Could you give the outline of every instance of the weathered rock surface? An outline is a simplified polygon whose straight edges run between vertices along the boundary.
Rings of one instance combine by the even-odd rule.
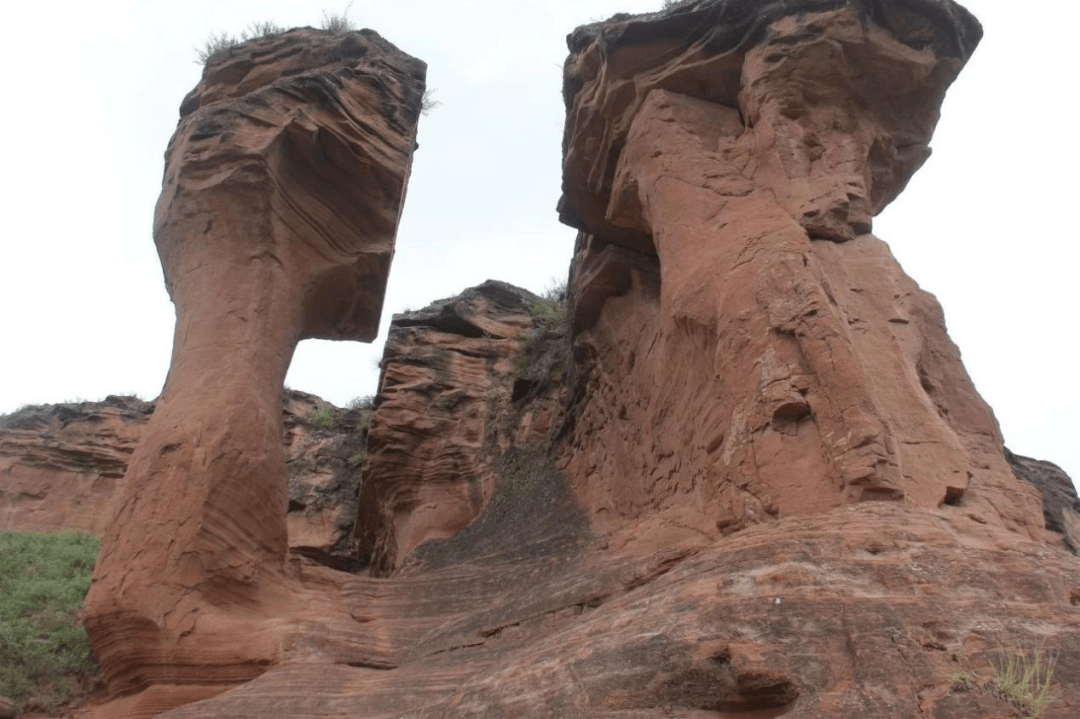
[[[347,638],[354,621],[337,596],[301,586],[299,564],[287,560],[288,477],[282,443],[281,390],[295,344],[305,338],[371,340],[375,335],[414,148],[426,67],[369,30],[336,35],[304,28],[246,43],[208,66],[200,83],[182,104],[180,123],[166,154],[165,178],[155,217],[154,236],[177,317],[172,361],[165,389],[128,467],[117,511],[103,538],[101,555],[84,609],[85,624],[112,694],[129,694],[156,685],[178,685],[186,701],[251,678],[286,656],[310,651],[294,637],[310,635],[313,626],[345,625],[328,633]]]
[[[356,535],[374,576],[338,572],[300,557],[279,561],[270,511],[216,472],[243,468],[242,459],[275,476],[269,441],[196,445],[213,451],[175,466],[165,478],[198,484],[217,477],[221,489],[190,511],[159,512],[189,549],[170,562],[165,592],[97,620],[128,628],[94,644],[112,654],[114,686],[145,691],[109,704],[107,716],[230,717],[890,717],[983,718],[1017,713],[995,686],[992,661],[1012,647],[1056,653],[1049,719],[1080,713],[1080,560],[1062,546],[1068,535],[1042,519],[1059,486],[1045,466],[1007,461],[995,420],[968,380],[935,301],[903,274],[884,244],[869,234],[871,220],[925,158],[942,95],[979,38],[978,24],[951,1],[699,0],[644,17],[619,16],[571,35],[563,218],[583,229],[572,271],[573,345],[536,316],[528,294],[493,282],[396,319],[372,418]],[[237,411],[212,424],[211,441],[270,413]],[[192,594],[161,602],[185,576],[199,579]],[[158,518],[121,515],[120,525],[141,533]]]
[[[1074,717],[1080,706],[1080,565],[1064,551],[1030,542],[1018,544],[1011,533],[993,528],[990,541],[972,542],[942,511],[909,509],[898,503],[870,503],[753,527],[699,550],[616,559],[589,542],[571,508],[541,536],[518,544],[515,529],[530,523],[533,509],[495,498],[490,506],[511,509],[493,524],[504,545],[457,554],[453,565],[440,569],[423,566],[389,579],[357,578],[353,597],[367,624],[368,657],[358,666],[289,662],[219,696],[163,714],[171,719],[206,717],[521,717],[877,717],[1010,718],[1014,710],[981,683],[993,676],[991,663],[1011,641],[1058,652],[1052,704],[1043,714],[1046,719]],[[970,691],[953,687],[956,672],[972,675]]]
[[[533,315],[543,300],[530,292],[499,282],[490,281],[415,312],[393,317],[382,362],[378,407],[370,427],[357,533],[359,555],[378,573],[390,573],[422,542],[455,535],[477,517],[493,495],[504,455],[511,447],[546,442],[552,419],[531,412],[526,427],[510,423],[515,386],[524,394],[529,384],[523,346],[543,322]]]
[[[109,396],[103,401],[31,406],[0,418],[0,531],[43,531],[76,530],[101,536],[114,512],[113,500],[120,494],[128,461],[156,404],[133,397]],[[289,509],[287,517],[290,549],[327,563],[351,562],[360,472],[369,408],[341,409],[307,393],[286,389],[283,402],[284,448],[289,477]],[[317,421],[319,411],[326,413],[324,423]]]
[[[577,393],[583,397],[567,465],[577,490],[602,522],[651,517],[661,546],[673,539],[703,542],[759,522],[826,511],[855,502],[886,499],[928,509],[942,507],[1032,539],[1044,536],[1040,499],[1031,486],[1017,481],[1006,462],[996,419],[970,383],[936,300],[905,275],[885,244],[870,234],[871,218],[896,196],[926,158],[942,98],[982,34],[974,18],[949,0],[914,3],[711,0],[684,4],[665,14],[617,18],[579,29],[570,36],[562,218],[582,230],[575,261],[575,353],[581,360]],[[638,528],[627,539],[649,543]]]
[[[288,477],[288,511],[286,516],[290,551],[336,568],[350,568],[355,564],[354,535],[366,435],[371,409],[367,406],[338,408],[314,395],[286,388],[283,416],[284,447]]]
[[[1013,471],[1017,477],[1030,483],[1038,489],[1043,499],[1043,511],[1047,530],[1060,535],[1063,543],[1075,553],[1080,555],[1080,503],[1075,486],[1069,476],[1058,466],[1050,462],[1030,458],[1014,454],[1006,448],[1005,455]]]
[[[153,404],[134,397],[109,396],[104,401],[31,406],[0,418],[0,531],[52,531],[68,529],[99,535],[103,532],[114,509],[113,505],[130,457],[153,410]]]

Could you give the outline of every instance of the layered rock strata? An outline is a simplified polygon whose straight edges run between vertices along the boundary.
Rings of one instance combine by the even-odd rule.
[[[30,406],[0,418],[0,531],[50,531],[73,530],[101,536],[113,514],[115,498],[121,494],[125,470],[156,404],[133,397],[111,396],[102,401]],[[289,507],[287,518],[290,549],[331,564],[351,564],[360,472],[370,407],[338,408],[313,395],[286,388],[283,405],[283,443],[289,480]]]
[[[80,402],[25,407],[10,415],[0,417],[0,531],[44,531],[71,530],[100,535],[107,525],[131,455],[153,410],[153,404],[134,397],[110,396],[100,402]]]
[[[1044,535],[1039,495],[1010,472],[996,420],[969,380],[935,299],[906,276],[884,243],[870,234],[871,218],[896,197],[926,158],[943,96],[981,37],[981,27],[966,10],[947,0],[914,3],[702,0],[659,14],[617,18],[572,33],[565,82],[567,110],[561,219],[582,230],[575,260],[575,351],[582,360],[582,405],[568,462],[577,490],[601,517],[632,518],[669,512],[687,540],[712,538],[760,522],[870,500],[889,500],[921,508],[954,507],[956,513],[1036,539]]]
[[[296,342],[306,338],[370,340],[374,338],[411,164],[424,85],[425,66],[369,30],[339,34],[303,29],[247,43],[208,65],[198,86],[182,103],[180,123],[167,151],[164,183],[155,214],[154,236],[177,319],[171,368],[159,403],[128,466],[117,511],[103,537],[102,551],[83,613],[87,629],[111,692],[124,695],[157,684],[202,685],[208,693],[257,675],[290,652],[304,652],[292,638],[318,605],[300,584],[295,564],[287,562],[288,479],[282,443],[281,390]],[[314,615],[335,622],[332,605]],[[346,636],[351,618],[339,608]]]
[[[397,569],[414,548],[428,540],[454,536],[478,516],[493,495],[505,452],[545,441],[553,425],[551,414],[530,413],[526,426],[513,422],[515,391],[526,394],[530,383],[527,347],[550,325],[539,312],[545,301],[530,292],[501,282],[490,281],[417,311],[393,317],[382,361],[377,411],[372,414],[357,527],[358,556],[380,575]]]
[[[990,527],[987,541],[975,542],[953,529],[946,511],[909,509],[898,503],[859,504],[817,515],[793,517],[750,528],[704,548],[637,557],[599,552],[572,507],[555,501],[536,506],[523,494],[496,496],[479,520],[454,539],[467,539],[444,565],[420,565],[389,579],[357,578],[353,599],[367,623],[365,666],[289,661],[219,696],[164,713],[170,719],[284,717],[683,717],[931,717],[951,719],[1013,716],[1017,708],[992,687],[993,667],[1011,647],[1055,652],[1057,663],[1044,719],[1067,719],[1080,710],[1080,567],[1070,554],[1031,542],[1017,544],[1013,533]],[[532,524],[544,529],[523,540],[522,529]],[[556,472],[541,479],[549,487],[561,482]],[[547,521],[540,505],[557,515]]]
[[[974,392],[944,331],[937,306],[899,271],[884,245],[867,233],[872,208],[898,190],[923,156],[942,93],[978,38],[977,23],[949,2],[750,2],[705,0],[642,17],[619,16],[571,35],[565,218],[585,227],[572,273],[573,368],[558,371],[564,339],[532,319],[531,341],[513,341],[528,294],[484,287],[397,318],[372,422],[358,534],[377,576],[349,575],[299,560],[279,572],[281,591],[271,596],[259,574],[245,616],[235,608],[235,595],[203,593],[185,628],[206,647],[200,654],[183,637],[165,647],[182,686],[158,680],[142,693],[110,704],[108,716],[227,717],[695,717],[1004,717],[1021,710],[995,682],[993,664],[1009,651],[1051,651],[1057,657],[1045,719],[1076,716],[1080,700],[1080,564],[1043,525],[1039,491],[1012,476],[991,414]],[[235,657],[267,661],[263,674],[230,689],[246,668]],[[204,684],[216,659],[221,682],[214,697]],[[1026,471],[1054,494],[1045,466]],[[881,87],[895,94],[882,112]],[[260,652],[276,636],[279,652]]]
[[[1014,454],[1006,448],[1005,455],[1014,473],[1018,478],[1030,483],[1039,490],[1043,501],[1043,513],[1047,530],[1059,536],[1063,544],[1075,554],[1080,554],[1080,501],[1073,481],[1061,468],[1050,462],[1026,457]]]

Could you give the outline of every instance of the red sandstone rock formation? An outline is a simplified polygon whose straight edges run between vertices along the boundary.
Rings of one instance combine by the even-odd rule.
[[[526,359],[523,346],[544,323],[532,310],[541,304],[541,297],[504,283],[490,281],[416,312],[395,316],[389,332],[382,362],[378,407],[368,434],[367,454],[357,527],[358,553],[379,573],[389,573],[422,542],[457,534],[480,514],[496,489],[496,477],[503,468],[499,460],[512,444],[524,446],[547,438],[552,417],[530,413],[527,427],[512,427],[506,420],[512,413],[515,383],[522,392],[527,391]]]
[[[127,465],[155,405],[132,397],[109,396],[104,401],[32,406],[0,418],[0,531],[44,531],[75,530],[101,536],[114,512],[113,500],[120,494]],[[331,565],[351,564],[360,470],[359,463],[364,447],[368,409],[339,409],[310,394],[286,389],[283,404],[284,448],[289,479],[289,510],[287,516],[290,549]],[[329,427],[316,422],[318,411],[327,412]]]
[[[570,36],[562,219],[583,230],[576,259],[576,353],[587,358],[569,470],[585,502],[602,517],[626,520],[670,512],[672,531],[703,540],[780,517],[824,512],[855,501],[890,500],[921,508],[953,507],[954,514],[1034,538],[1043,537],[1042,511],[1036,491],[1015,479],[1004,457],[996,419],[975,391],[947,334],[938,302],[904,274],[885,244],[870,234],[871,217],[897,196],[924,160],[943,96],[982,34],[966,10],[947,0],[906,3],[781,0],[767,3],[693,2],[667,13],[584,27]]]
[[[702,0],[644,17],[619,16],[571,35],[565,217],[587,227],[573,268],[574,368],[564,373],[519,367],[509,329],[525,323],[514,309],[479,292],[398,319],[372,427],[372,447],[358,533],[387,577],[351,576],[298,561],[286,592],[268,599],[261,585],[245,622],[204,593],[190,638],[229,637],[197,652],[180,636],[159,671],[195,684],[176,688],[160,678],[141,695],[109,705],[110,718],[161,711],[172,719],[212,717],[853,717],[1005,717],[1017,711],[994,687],[991,661],[1012,643],[1058,652],[1048,719],[1080,712],[1080,564],[1043,525],[1038,493],[1009,472],[992,415],[971,387],[941,324],[940,309],[905,277],[869,228],[869,215],[899,189],[923,156],[941,95],[979,36],[971,16],[945,0],[884,2]],[[264,674],[209,698],[204,682],[220,657],[255,657],[266,635],[283,639]],[[574,400],[560,413],[552,377],[574,377]],[[1045,466],[1013,464],[1051,489],[1057,485]],[[492,433],[507,456],[468,455]],[[222,662],[223,685],[243,673]],[[465,403],[461,415],[445,407],[452,397]],[[265,617],[277,617],[279,632],[266,632]],[[881,111],[886,98],[908,113]],[[484,402],[487,391],[510,402]],[[1056,508],[1076,502],[1063,492]]]
[[[514,530],[539,518],[533,505],[515,499],[489,504],[510,510],[479,533],[490,511],[461,534],[449,565],[432,564],[389,579],[357,578],[355,595],[372,647],[380,646],[386,662],[382,669],[291,661],[218,696],[167,712],[169,719],[216,717],[660,717],[786,717],[791,719],[912,716],[979,719],[1013,716],[1013,708],[982,684],[1006,641],[1029,642],[1034,632],[1060,652],[1052,704],[1043,719],[1067,719],[1080,707],[1080,624],[1080,572],[1075,557],[1032,542],[1017,544],[1009,532],[991,527],[993,541],[976,543],[952,530],[944,513],[906,508],[898,503],[869,503],[753,527],[700,550],[665,553],[649,559],[596,553],[570,511],[526,542]],[[951,678],[960,671],[973,677],[969,690],[955,689]]]
[[[177,315],[172,365],[158,406],[129,465],[118,510],[104,536],[101,555],[84,611],[87,629],[111,691],[120,695],[163,684],[202,685],[202,696],[256,675],[286,655],[309,651],[289,639],[315,606],[299,586],[296,566],[286,562],[288,492],[280,406],[283,380],[296,343],[303,338],[374,339],[413,153],[426,67],[369,30],[338,35],[296,29],[275,37],[249,42],[208,66],[200,83],[181,106],[181,121],[167,151],[165,176],[153,233]]]
[[[154,405],[132,397],[109,396],[104,401],[32,406],[0,418],[0,531],[52,531],[68,529],[99,535],[103,532],[113,511],[113,503],[131,456]]]

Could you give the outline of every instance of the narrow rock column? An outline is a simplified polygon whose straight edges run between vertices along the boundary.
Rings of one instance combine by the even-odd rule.
[[[249,42],[214,60],[181,108],[181,121],[167,151],[165,176],[153,233],[177,315],[172,362],[161,400],[129,465],[117,513],[106,532],[83,618],[113,694],[131,693],[152,684],[230,684],[259,674],[282,655],[282,638],[274,628],[286,621],[294,603],[294,580],[287,564],[287,481],[282,444],[281,391],[294,348],[301,338],[374,339],[411,163],[426,67],[369,30],[338,35],[306,29]]]

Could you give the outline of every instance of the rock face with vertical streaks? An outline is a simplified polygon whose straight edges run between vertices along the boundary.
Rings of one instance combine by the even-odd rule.
[[[895,501],[922,508],[953,507],[956,513],[1036,539],[1044,530],[1038,494],[1009,471],[995,417],[975,391],[949,338],[937,300],[906,276],[883,242],[870,234],[871,218],[896,197],[926,158],[943,97],[982,35],[970,13],[949,0],[900,3],[865,1],[686,2],[664,14],[619,19],[578,29],[569,39],[572,54],[566,64],[563,220],[582,230],[575,259],[576,353],[586,359],[580,391],[587,399],[579,416],[569,472],[589,506],[614,522],[667,513],[687,541],[708,540],[753,524],[871,500]]]
[[[163,188],[155,213],[154,236],[177,317],[171,369],[159,403],[128,466],[117,510],[103,538],[102,551],[84,610],[85,623],[111,692],[124,695],[155,685],[202,686],[205,694],[253,677],[297,649],[290,638],[298,613],[313,609],[287,556],[288,483],[282,441],[281,391],[296,342],[306,338],[372,340],[375,335],[416,140],[426,67],[369,30],[337,34],[302,28],[244,44],[208,65],[199,84],[182,103],[180,123],[167,151]]]
[[[534,333],[534,311],[542,299],[528,291],[500,282],[490,281],[417,311],[395,316],[390,328],[382,362],[378,409],[369,430],[363,487],[360,497],[357,529],[358,553],[379,575],[393,572],[420,543],[455,535],[479,515],[495,492],[501,457],[511,446],[546,440],[551,418],[513,427],[502,420],[513,414],[514,387],[524,392],[526,366],[521,345]]]

